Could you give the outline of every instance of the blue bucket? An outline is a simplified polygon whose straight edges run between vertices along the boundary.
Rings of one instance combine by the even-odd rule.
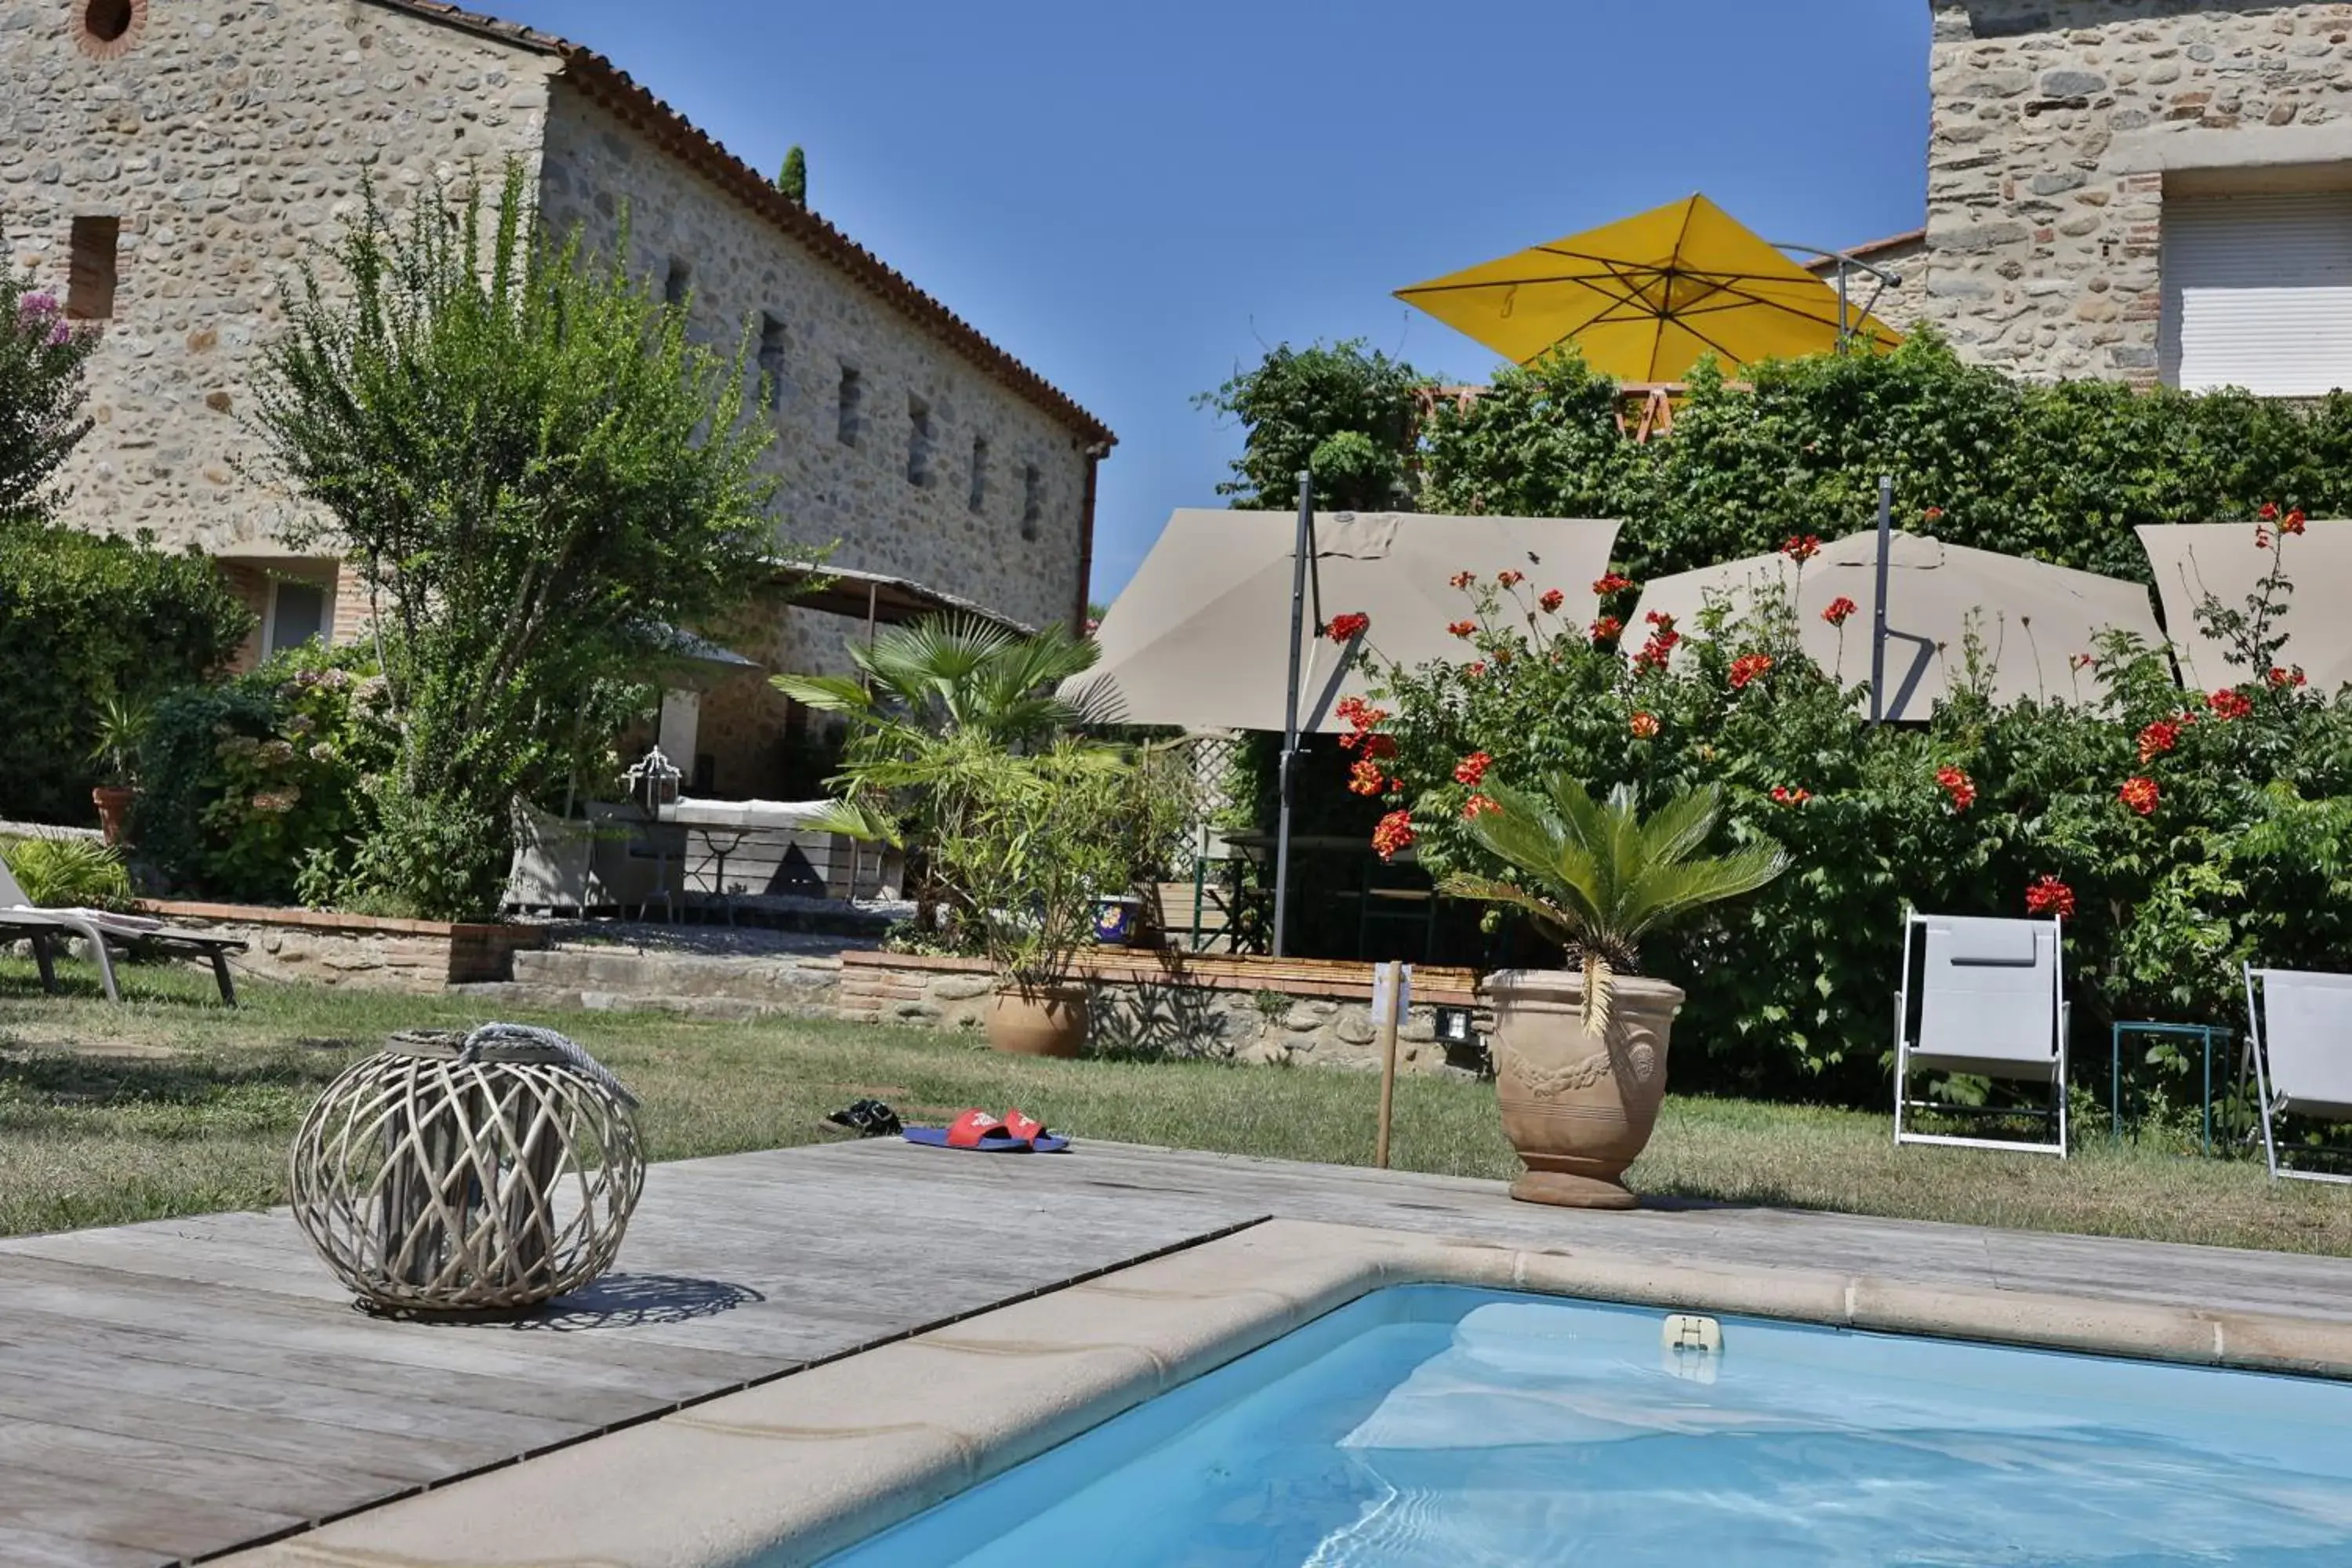
[[[1104,897],[1097,900],[1093,926],[1095,937],[1102,945],[1123,946],[1131,942],[1135,935],[1139,910],[1139,900],[1131,897]]]

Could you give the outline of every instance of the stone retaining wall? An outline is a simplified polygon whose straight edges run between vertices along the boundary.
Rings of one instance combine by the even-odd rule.
[[[1084,964],[1090,997],[1090,1050],[1108,1055],[1189,1058],[1377,1069],[1381,1057],[1370,1010],[1371,965],[1107,954]],[[982,1028],[996,981],[983,961],[855,951],[843,955],[836,1005],[843,1019],[955,1030]],[[1493,1018],[1475,992],[1475,977],[1468,971],[1433,969],[1417,973],[1408,1019],[1400,1030],[1399,1069],[1409,1072],[1475,1074]],[[1439,1005],[1474,1007],[1474,1044],[1451,1052],[1435,1038],[1435,1010]]]
[[[448,985],[510,979],[514,952],[545,945],[545,928],[515,925],[466,924],[365,917],[333,912],[157,900],[139,905],[141,911],[175,925],[205,930],[246,940],[249,950],[233,960],[241,970],[266,980],[352,989],[415,994],[436,994]]]

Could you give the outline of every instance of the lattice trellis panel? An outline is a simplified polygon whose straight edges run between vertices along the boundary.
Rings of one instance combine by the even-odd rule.
[[[459,1035],[395,1035],[387,1049],[354,1065],[330,1085],[299,1131],[289,1162],[293,1215],[334,1274],[364,1300],[395,1310],[512,1310],[583,1288],[612,1265],[643,1185],[645,1164],[633,1101],[581,1052],[558,1037],[478,1039],[469,1051]]]

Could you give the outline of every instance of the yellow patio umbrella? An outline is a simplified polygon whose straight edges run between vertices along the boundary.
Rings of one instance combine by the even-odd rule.
[[[1666,206],[1396,291],[1400,298],[1517,363],[1528,365],[1564,343],[1575,343],[1591,367],[1625,383],[1679,383],[1701,356],[1713,352],[1727,372],[1759,360],[1825,352],[1839,346],[1842,310],[1839,292],[1699,195]],[[1843,310],[1848,331],[1874,345],[1893,347],[1900,336],[1856,305]]]

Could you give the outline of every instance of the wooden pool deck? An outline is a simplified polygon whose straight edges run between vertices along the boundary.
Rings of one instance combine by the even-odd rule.
[[[283,1212],[231,1214],[0,1241],[0,1561],[13,1568],[189,1563],[1276,1216],[1382,1227],[1531,1249],[1592,1248],[1682,1265],[1802,1268],[1936,1285],[2240,1310],[2352,1322],[2352,1261],[1855,1218],[1750,1207],[1688,1206],[1601,1215],[1512,1205],[1499,1184],[1097,1144],[1057,1157],[987,1157],[877,1142],[705,1159],[655,1167],[615,1275],[537,1319],[461,1326],[382,1321],[355,1312]]]

